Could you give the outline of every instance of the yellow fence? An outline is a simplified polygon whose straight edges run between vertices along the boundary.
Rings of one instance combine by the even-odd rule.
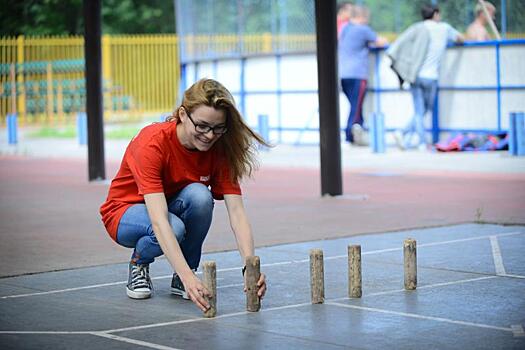
[[[20,124],[35,123],[53,124],[73,122],[75,113],[85,111],[84,42],[82,37],[38,37],[28,38],[21,36],[17,38],[0,38],[0,121],[5,124],[5,117],[10,113],[18,113]],[[102,38],[104,113],[106,121],[121,120],[127,121],[141,118],[146,115],[158,115],[173,110],[177,99],[179,76],[179,67],[177,39],[174,35],[147,35],[106,36]]]
[[[217,56],[222,57],[230,55],[238,55],[241,53],[244,55],[249,55],[268,54],[278,52],[311,52],[315,51],[316,47],[315,35],[310,34],[302,35],[272,35],[268,33],[253,35],[244,35],[240,37],[237,35],[189,35],[182,38],[181,43],[183,50],[186,59],[199,59]]]

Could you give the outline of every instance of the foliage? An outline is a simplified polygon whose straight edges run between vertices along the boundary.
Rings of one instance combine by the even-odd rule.
[[[0,15],[0,36],[31,35],[83,35],[83,0],[2,0]],[[106,34],[170,33],[175,33],[174,5],[172,0],[151,0],[147,1],[135,0],[102,0],[102,31]]]
[[[313,34],[315,30],[314,0],[177,0],[178,5],[181,34],[258,34],[266,32],[276,34]],[[83,34],[83,19],[82,0],[0,0],[2,11],[0,11],[0,36],[27,35],[66,35]],[[103,34],[175,33],[175,19],[174,0],[102,0],[102,16]],[[419,11],[423,3],[429,3],[433,0],[351,0],[350,2],[367,5],[371,11],[371,26],[378,32],[400,32],[421,18]],[[460,31],[464,31],[474,17],[473,10],[477,0],[436,0],[441,10],[443,20],[449,23]],[[508,32],[525,32],[525,1],[503,0],[491,0],[496,5],[497,11],[496,25],[501,29],[501,12],[502,1],[506,3],[506,24]],[[346,0],[336,0],[340,3]]]
[[[428,0],[355,0],[350,2],[367,6],[370,10],[371,14],[371,19],[370,24],[376,31],[383,32],[395,32],[399,33],[413,23],[421,20],[420,9],[424,3],[431,3],[434,1]],[[460,31],[465,31],[474,18],[474,10],[477,0],[438,0],[433,2],[438,4],[440,9],[442,20],[449,23],[454,27]],[[514,1],[506,0],[506,17],[507,32],[521,33],[525,32],[525,1]],[[496,6],[497,10],[495,23],[499,30],[501,30],[502,12],[502,0],[489,0]],[[345,0],[338,0],[338,3],[345,2]]]

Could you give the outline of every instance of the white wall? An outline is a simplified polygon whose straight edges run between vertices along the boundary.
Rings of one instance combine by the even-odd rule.
[[[244,70],[245,86],[244,115],[250,126],[256,127],[259,113],[269,115],[270,128],[318,128],[317,62],[315,54],[301,54],[303,55],[270,56],[246,58]],[[442,89],[439,96],[440,127],[444,129],[498,129],[497,95],[495,90],[473,91]],[[443,61],[442,70],[439,84],[443,87],[495,87],[497,83],[497,75],[495,46],[468,46],[448,49]],[[216,79],[225,85],[233,94],[240,107],[240,101],[242,64],[240,59],[227,59],[219,61],[187,64],[185,86],[190,86],[196,79],[207,77]],[[412,101],[409,91],[381,92],[379,102],[381,112],[385,115],[386,128],[396,128],[404,126],[413,112]],[[500,49],[500,69],[501,85],[506,86],[525,86],[525,44],[510,46],[502,45]],[[501,90],[501,128],[508,128],[508,114],[513,111],[525,111],[525,90]],[[271,131],[271,142],[300,143],[317,143],[319,139],[317,131],[291,130]],[[390,61],[381,52],[379,60],[379,87],[395,89],[399,87],[397,78],[390,68]],[[364,104],[365,123],[370,114],[377,109],[376,95],[369,91]],[[350,106],[344,95],[340,92],[340,114],[341,126],[345,127]],[[369,88],[377,87],[375,72],[375,55],[370,54]],[[431,118],[427,115],[427,127],[431,127]]]

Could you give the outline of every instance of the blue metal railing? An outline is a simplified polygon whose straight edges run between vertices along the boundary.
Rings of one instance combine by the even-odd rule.
[[[480,132],[491,133],[508,131],[502,128],[502,101],[501,97],[502,91],[513,90],[525,90],[525,85],[501,85],[501,69],[500,50],[501,46],[520,45],[525,45],[525,39],[478,42],[468,42],[458,45],[450,45],[449,48],[473,47],[494,47],[496,58],[496,86],[451,86],[445,85],[439,86],[432,116],[432,126],[431,131],[433,142],[438,142],[440,133],[445,132]],[[494,91],[497,95],[497,129],[463,129],[441,128],[439,124],[439,91]],[[287,131],[304,132],[318,131],[318,128],[313,128],[308,125],[302,128],[282,126],[282,111],[281,100],[283,95],[296,94],[317,94],[317,89],[293,90],[283,90],[281,82],[281,60],[283,56],[289,56],[304,55],[305,53],[277,53],[272,56],[276,58],[277,80],[277,90],[246,90],[245,79],[245,68],[246,60],[252,56],[239,55],[226,58],[229,60],[236,59],[240,60],[241,67],[240,82],[240,90],[230,92],[239,97],[238,105],[241,112],[245,116],[246,109],[245,100],[247,96],[260,95],[277,95],[277,125],[270,126],[270,131],[278,132],[278,141],[282,142],[282,133]],[[375,55],[374,66],[376,78],[374,86],[367,89],[368,92],[374,93],[374,111],[381,113],[381,94],[404,91],[399,88],[380,88],[380,81],[381,77],[379,71],[380,53],[387,48],[371,49],[371,53]],[[190,61],[182,62],[181,77],[182,82],[181,87],[185,84],[187,76],[187,67],[190,63],[195,65],[193,80],[195,81],[199,78],[198,73],[198,66],[204,62],[212,62],[215,66],[213,70],[216,76],[218,58],[211,58],[198,61]],[[392,129],[385,129],[385,131],[392,131]],[[343,127],[340,132],[345,132]]]

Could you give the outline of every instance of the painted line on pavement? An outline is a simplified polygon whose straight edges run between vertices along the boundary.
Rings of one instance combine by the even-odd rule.
[[[68,292],[96,288],[118,285],[127,283],[127,281],[118,281],[120,282],[115,282],[78,287],[40,292],[22,294],[18,294],[5,296],[1,296],[0,299],[5,299],[27,297],[44,295]],[[489,235],[453,240],[437,242],[422,244],[418,244],[418,248],[424,247],[444,245],[447,244],[486,239],[492,237],[501,237],[525,234],[525,232],[510,232],[496,235]],[[309,262],[309,259],[302,259],[300,260],[294,260],[277,262],[273,263],[261,264],[261,267],[269,267]],[[382,253],[396,251],[400,251],[404,248],[390,248],[363,252],[362,255],[380,254]],[[234,267],[228,268],[218,269],[217,272],[226,272],[240,270],[242,267]],[[324,260],[329,260],[347,258],[347,255],[335,255],[337,256],[325,257]],[[525,276],[516,275],[502,274],[501,277],[525,278]],[[172,274],[168,275],[165,275],[152,278],[152,280],[171,278]]]
[[[146,347],[154,349],[163,350],[179,350],[181,349],[166,346],[134,339],[129,338],[101,332],[93,332],[92,335],[109,339],[127,343]]]
[[[474,278],[447,282],[439,283],[417,286],[417,289],[426,289],[438,287],[447,286],[477,281],[497,278],[500,276],[485,276],[483,277]],[[407,291],[404,289],[395,289],[397,290],[392,290],[380,292],[364,294],[361,298],[366,298],[374,296],[378,296],[398,293]],[[354,298],[342,297],[340,298],[332,299],[332,301],[350,300]]]
[[[496,326],[470,322],[456,320],[439,317],[427,316],[417,314],[394,311],[383,309],[360,306],[347,304],[343,304],[335,302],[328,302],[324,304],[354,309],[373,312],[386,314],[406,317],[448,323],[466,326],[489,329],[504,331],[509,332],[513,332],[512,328],[500,327]]]
[[[497,275],[506,275],[506,272],[504,266],[500,248],[497,237],[495,236],[490,236],[490,240],[492,251],[493,258],[496,272]]]

